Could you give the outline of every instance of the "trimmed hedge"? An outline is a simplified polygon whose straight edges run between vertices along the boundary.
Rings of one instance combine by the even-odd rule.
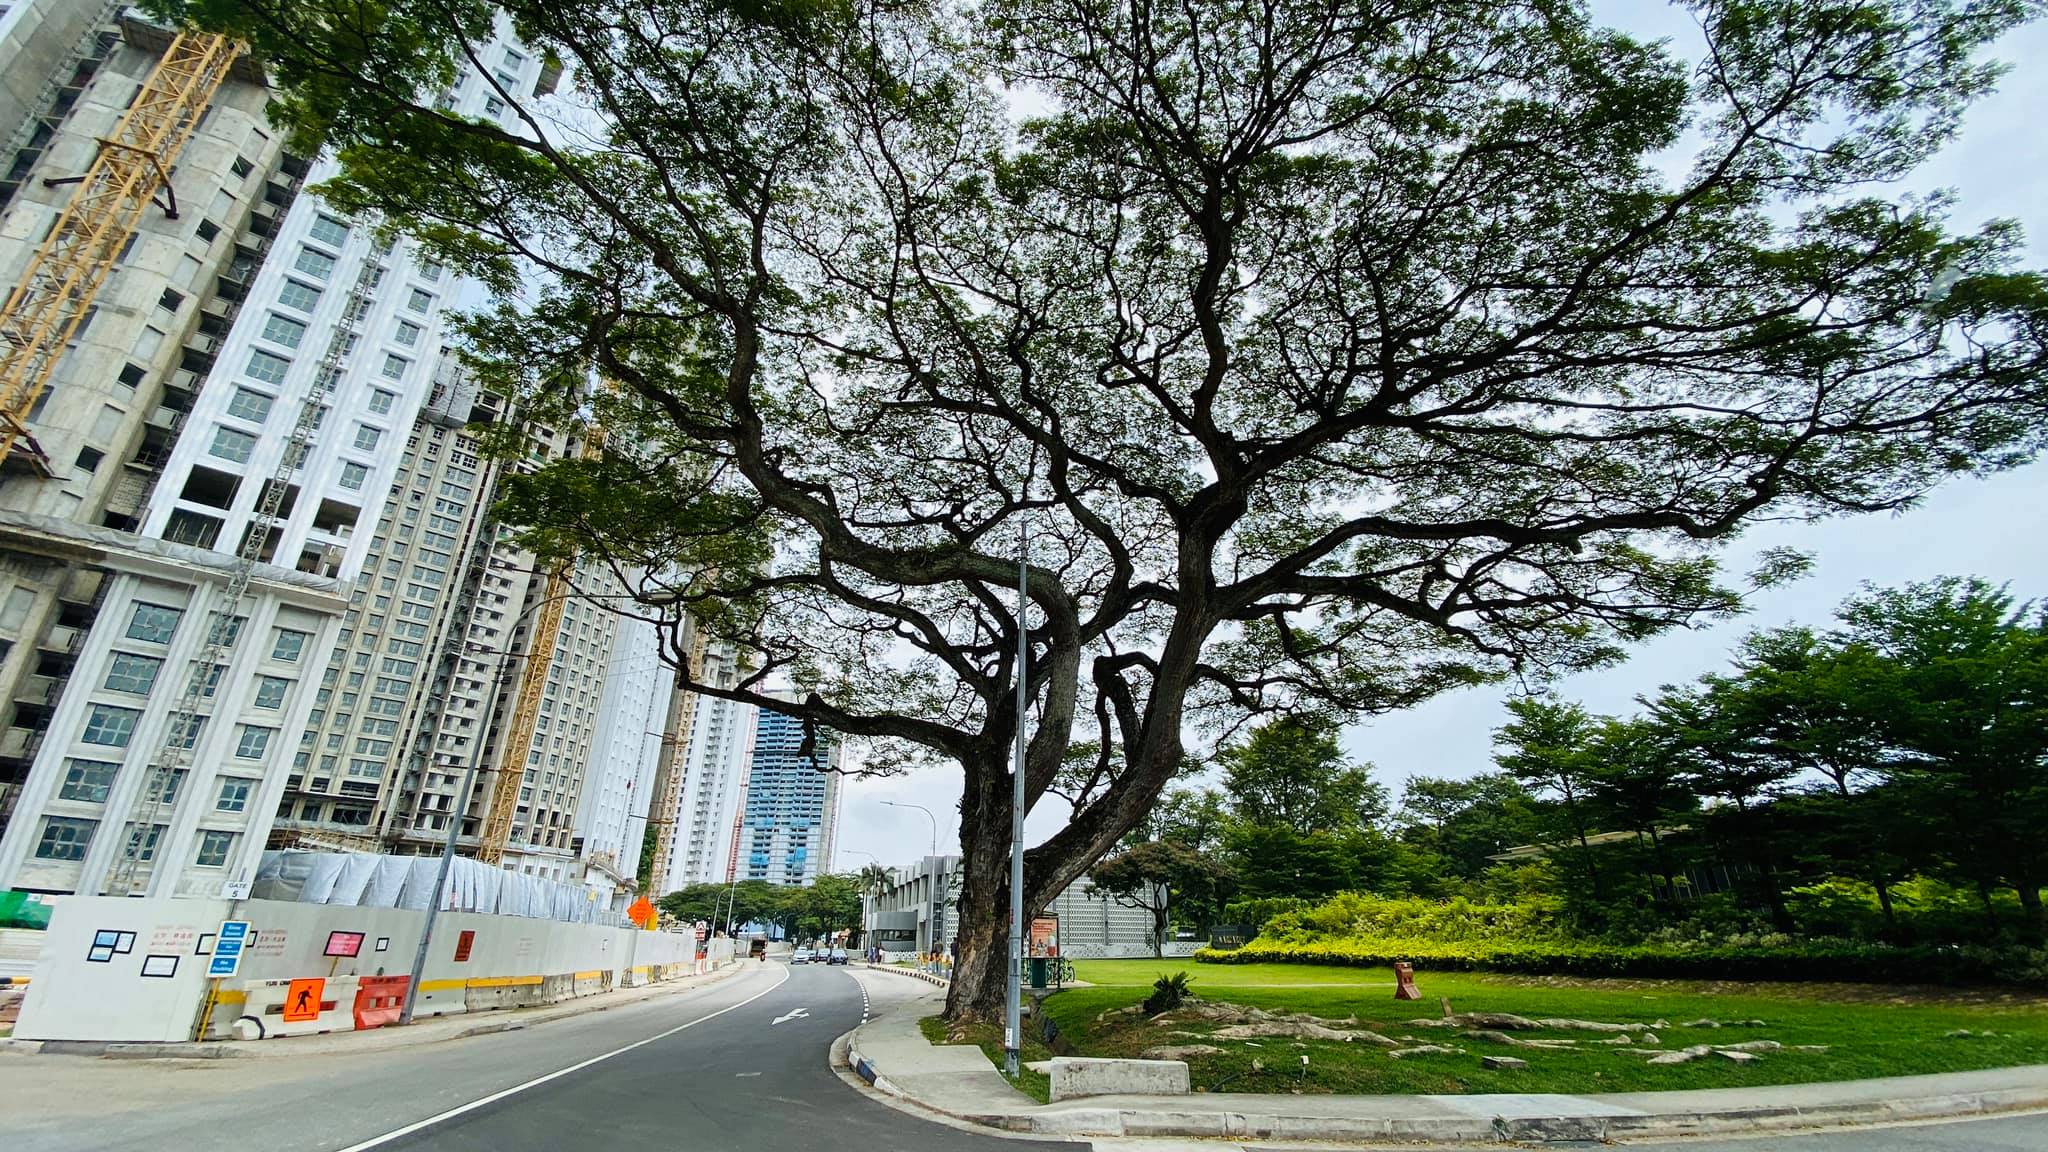
[[[1397,961],[1411,961],[1423,970],[1484,971],[1610,977],[1696,978],[1772,981],[1836,981],[1890,983],[2048,985],[2048,952],[2034,949],[1967,946],[1899,947],[1842,941],[1807,941],[1776,945],[1620,945],[1564,941],[1346,939],[1314,941],[1254,940],[1234,951],[1202,950],[1195,954],[1196,962],[1222,964],[1266,962],[1386,967]]]

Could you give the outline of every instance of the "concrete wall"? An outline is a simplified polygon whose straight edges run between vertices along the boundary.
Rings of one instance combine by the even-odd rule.
[[[221,921],[230,917],[251,922],[253,938],[236,977],[223,981],[207,1023],[208,1037],[231,1036],[235,1020],[264,999],[266,981],[317,978],[333,981],[325,999],[350,986],[347,977],[408,975],[425,915],[420,911],[275,902],[73,896],[57,906],[15,1034],[18,1038],[109,1041],[174,1041],[190,1039],[208,992],[207,957]],[[532,1005],[704,971],[730,958],[730,941],[715,940],[705,961],[696,959],[694,936],[480,914],[446,913],[439,917],[416,1011],[420,1016]],[[360,956],[353,958],[323,957],[329,934],[336,931],[364,933]],[[335,1011],[304,1032],[352,1029],[348,991]],[[115,954],[94,962],[94,941],[107,931],[118,934]],[[473,932],[465,960],[454,959],[464,931]],[[275,1036],[279,1017],[269,1016],[263,1033]]]

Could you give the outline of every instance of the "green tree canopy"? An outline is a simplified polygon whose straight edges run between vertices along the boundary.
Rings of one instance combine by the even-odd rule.
[[[1244,741],[1224,748],[1218,757],[1225,771],[1224,787],[1237,819],[1249,824],[1283,826],[1303,834],[1319,831],[1337,833],[1373,826],[1387,816],[1388,802],[1385,787],[1372,780],[1366,769],[1348,763],[1338,743],[1339,727],[1332,719],[1315,716],[1283,716],[1254,729]]]
[[[1224,903],[1236,894],[1236,877],[1222,860],[1176,841],[1162,840],[1133,845],[1097,863],[1091,874],[1097,890],[1124,905],[1149,911],[1154,919],[1152,935],[1156,956],[1160,956],[1176,909],[1199,926],[1206,926],[1217,918]]]
[[[1696,0],[1700,59],[1599,26],[1574,1],[1330,0],[1133,6],[1081,0],[728,4],[701,0],[153,0],[156,9],[249,39],[279,87],[276,115],[344,160],[322,192],[341,211],[372,211],[503,293],[465,332],[482,379],[555,427],[595,416],[610,430],[601,453],[514,478],[505,511],[545,558],[573,552],[627,574],[648,616],[693,612],[746,657],[747,677],[696,689],[763,703],[771,680],[795,677],[808,694],[779,708],[873,743],[873,766],[948,760],[963,770],[961,952],[952,1010],[986,1014],[1001,1001],[1011,741],[1027,726],[1026,800],[1047,794],[1076,738],[1097,741],[1104,766],[1060,830],[1028,854],[1026,904],[1040,907],[1134,829],[1183,766],[1187,736],[1273,710],[1387,711],[1473,681],[1600,666],[1633,641],[1740,604],[1711,547],[1758,517],[1815,517],[1904,506],[1946,475],[2007,467],[2039,450],[2048,301],[2009,221],[1955,234],[1943,198],[1906,198],[1889,189],[1955,134],[1962,112],[1998,75],[1978,51],[2030,12],[2024,0]],[[529,47],[571,70],[566,111],[497,80],[483,52],[501,9]],[[516,118],[511,127],[446,111],[437,97],[472,66]],[[1028,609],[1013,600],[1019,538],[1031,539]],[[1019,635],[1034,655],[1019,715]],[[1019,115],[1003,86],[1035,94]]]

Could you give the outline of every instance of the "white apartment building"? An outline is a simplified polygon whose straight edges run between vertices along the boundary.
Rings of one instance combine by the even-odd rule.
[[[490,682],[471,674],[474,666],[493,667],[510,640],[512,605],[524,596],[531,568],[486,519],[499,464],[479,455],[479,445],[465,427],[472,418],[490,421],[498,410],[496,396],[482,397],[445,355],[435,369],[432,389],[399,454],[396,478],[376,525],[361,578],[354,587],[341,643],[328,661],[332,686],[321,690],[296,751],[273,841],[388,851],[439,850],[464,770],[488,743]],[[470,819],[462,832],[474,839],[476,820]]]
[[[247,154],[261,143],[278,155],[261,117],[264,89],[252,83],[224,88],[179,165],[174,184],[188,210],[159,242],[170,279],[234,297],[208,315],[233,322],[216,336],[201,321],[179,360],[179,382],[198,392],[188,411],[162,420],[175,439],[135,536],[92,543],[88,562],[110,574],[91,591],[91,631],[66,641],[76,659],[60,687],[0,847],[0,886],[62,891],[132,890],[158,894],[218,895],[252,876],[292,772],[317,771],[342,693],[366,694],[387,656],[358,643],[368,609],[349,605],[357,584],[386,578],[366,569],[379,521],[441,352],[443,314],[476,289],[304,195],[260,243],[233,242],[242,250],[215,284],[206,268],[230,245],[226,222],[260,214],[267,171]],[[198,729],[177,734],[189,751],[189,778],[145,794],[147,767],[158,755],[244,539],[257,529],[264,493],[280,476],[286,482],[276,522],[259,546],[263,564],[236,612],[236,640],[209,684]],[[96,416],[60,384],[32,420],[52,461],[133,420],[113,403]],[[24,494],[15,483],[0,487],[0,517],[53,538],[76,537],[89,500],[45,483]],[[138,388],[176,351],[169,331],[150,324],[120,343],[129,367],[95,376],[100,388]],[[152,64],[123,48],[100,67],[70,115],[115,119],[134,84],[110,79]],[[199,303],[172,286],[151,303],[103,293],[98,313],[176,321]],[[508,37],[486,57],[517,84],[552,84]],[[52,143],[39,164],[82,170],[93,146],[90,136]],[[493,114],[474,76],[448,96],[462,110]],[[0,239],[17,269],[16,245],[37,233],[10,214]],[[314,428],[304,459],[284,460],[303,409]],[[229,186],[198,186],[210,138]],[[132,48],[169,34],[132,18],[121,27]],[[325,708],[311,749],[297,744],[318,704]],[[399,582],[430,586],[427,566],[409,563]],[[31,182],[16,197],[25,212],[41,187]],[[382,730],[343,737],[380,741]]]
[[[676,821],[665,885],[671,892],[698,883],[723,882],[736,874],[735,842],[753,751],[757,709],[753,706],[711,696],[700,696],[694,709],[683,767],[685,773],[678,810],[670,817]],[[707,647],[699,676],[710,685],[728,688],[738,681],[737,652],[730,644],[714,643]]]
[[[585,778],[572,841],[584,863],[583,883],[604,903],[617,905],[634,890],[660,755],[662,727],[675,682],[674,669],[663,662],[660,635],[651,624],[623,618],[619,621],[598,713],[598,728]]]

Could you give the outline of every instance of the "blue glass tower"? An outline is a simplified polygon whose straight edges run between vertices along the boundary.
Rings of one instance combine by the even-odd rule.
[[[830,867],[837,820],[839,775],[834,771],[819,771],[820,766],[836,769],[840,755],[834,733],[818,729],[815,754],[802,749],[805,728],[799,719],[763,708],[759,711],[741,836],[742,878],[790,886],[808,885]]]

